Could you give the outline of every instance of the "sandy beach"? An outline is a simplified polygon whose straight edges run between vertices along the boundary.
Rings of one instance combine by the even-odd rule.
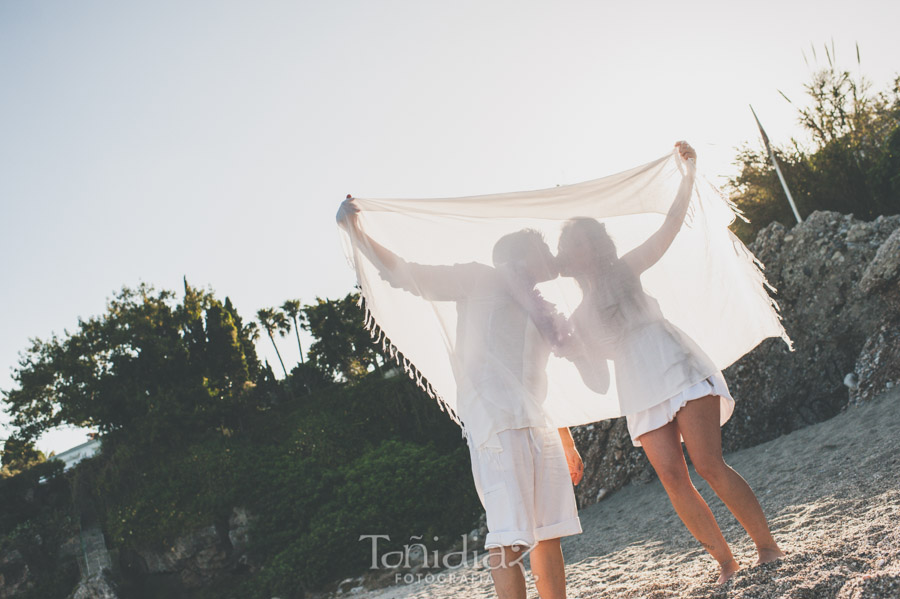
[[[567,567],[568,596],[575,598],[810,598],[900,598],[900,390],[895,389],[864,405],[850,408],[833,419],[794,432],[758,446],[727,455],[725,460],[747,479],[759,497],[777,540],[789,556],[780,562],[754,567],[755,553],[749,537],[701,478],[691,471],[695,484],[709,503],[743,569],[725,586],[716,588],[717,566],[681,524],[658,480],[625,487],[610,498],[579,512],[584,533],[563,539],[562,545]],[[477,566],[467,566],[430,580],[397,585],[356,595],[375,599],[484,598],[495,597],[488,573]],[[528,570],[529,598],[538,597]]]

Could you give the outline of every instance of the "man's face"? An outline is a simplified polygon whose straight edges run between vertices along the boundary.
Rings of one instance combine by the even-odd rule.
[[[546,243],[535,243],[530,249],[527,265],[530,274],[537,283],[548,281],[557,278],[559,273],[556,260]]]

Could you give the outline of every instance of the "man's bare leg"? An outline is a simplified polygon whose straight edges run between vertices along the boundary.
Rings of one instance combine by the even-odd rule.
[[[535,584],[541,599],[566,599],[566,588],[564,562],[559,538],[539,541],[530,554],[531,571],[535,578]]]
[[[489,555],[488,562],[498,599],[527,599],[522,552],[526,547],[514,545],[513,546],[495,547],[489,548]]]

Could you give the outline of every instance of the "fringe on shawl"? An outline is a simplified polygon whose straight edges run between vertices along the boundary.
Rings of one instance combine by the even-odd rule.
[[[441,410],[447,413],[453,422],[460,426],[463,437],[467,437],[465,426],[454,409],[434,388],[424,375],[416,367],[390,340],[369,309],[363,291],[360,286],[357,306],[364,310],[364,327],[369,332],[374,344],[381,345],[383,355],[388,355],[397,365],[401,367],[411,380],[431,398],[436,400]]]
[[[756,291],[767,300],[776,317],[780,331],[780,337],[788,347],[789,351],[794,351],[793,343],[784,327],[779,305],[772,295],[766,292],[766,287],[773,293],[777,293],[777,289],[769,283],[765,276],[765,266],[730,229],[728,233],[731,239],[734,252],[748,264],[752,276],[757,284]],[[748,223],[751,222],[734,202],[721,193],[719,189],[704,177],[703,179],[709,189],[713,192],[714,196],[726,206],[734,216]]]

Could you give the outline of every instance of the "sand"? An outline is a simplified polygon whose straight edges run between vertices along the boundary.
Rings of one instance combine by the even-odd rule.
[[[851,408],[833,419],[797,431],[761,445],[727,455],[725,460],[744,476],[757,493],[778,542],[789,555],[779,562],[756,567],[754,548],[746,533],[700,477],[691,471],[696,486],[709,503],[735,555],[744,568],[725,586],[716,588],[717,566],[680,522],[658,480],[626,487],[603,502],[579,511],[584,533],[563,539],[569,597],[578,598],[816,598],[900,598],[900,390],[895,389],[864,405]],[[376,599],[487,598],[495,596],[488,571],[472,565],[452,571],[432,572],[437,578],[351,594]],[[528,570],[529,598],[538,596]]]

